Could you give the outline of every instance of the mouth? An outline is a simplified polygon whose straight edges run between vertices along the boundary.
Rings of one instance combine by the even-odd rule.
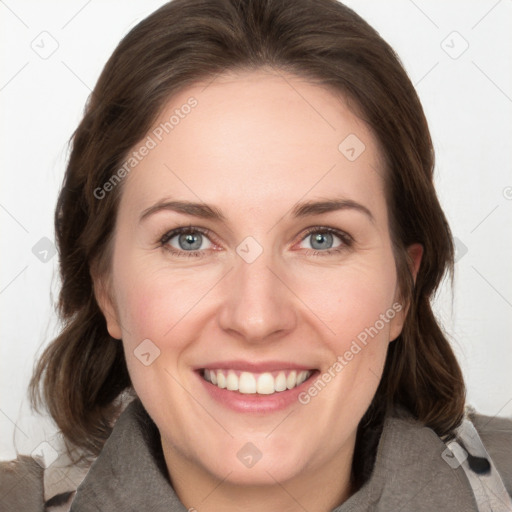
[[[296,389],[318,372],[316,369],[302,370],[288,369],[284,369],[259,373],[239,370],[235,369],[215,368],[203,368],[199,370],[200,376],[207,382],[220,389],[234,392],[243,395],[273,395]]]
[[[294,362],[282,360],[257,361],[249,359],[233,359],[228,361],[210,361],[194,368],[195,373],[207,396],[222,407],[243,414],[253,414],[260,418],[272,413],[285,410],[290,407],[300,405],[299,396],[320,374],[319,368],[311,368],[305,365]]]

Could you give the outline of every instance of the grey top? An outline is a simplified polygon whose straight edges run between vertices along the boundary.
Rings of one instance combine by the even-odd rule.
[[[470,419],[477,429],[466,433],[466,443],[461,443],[470,453],[481,439],[487,450],[481,448],[491,461],[488,476],[500,485],[503,492],[499,510],[478,502],[471,479],[479,480],[479,475],[471,470],[460,452],[466,453],[458,444],[452,453],[434,431],[409,417],[386,417],[378,447],[375,464],[371,477],[359,490],[332,512],[410,512],[456,512],[507,511],[512,510],[506,502],[512,493],[512,420],[471,415]],[[118,510],[125,512],[188,512],[175,493],[168,478],[157,428],[137,398],[122,413],[102,451],[91,467],[78,489],[71,505],[71,512],[106,512]],[[470,439],[476,437],[477,444]]]

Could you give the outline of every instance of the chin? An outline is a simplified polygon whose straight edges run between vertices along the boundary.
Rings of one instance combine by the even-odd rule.
[[[301,447],[305,447],[305,443],[295,439],[288,443],[276,435],[274,440],[264,439],[259,440],[249,436],[242,438],[238,437],[230,441],[228,446],[219,447],[222,451],[213,457],[209,455],[208,460],[199,461],[207,470],[215,475],[216,479],[224,480],[235,485],[273,485],[290,480],[299,475],[304,469],[304,461],[310,458],[312,454],[295,452]]]
[[[277,482],[282,483],[293,479],[299,475],[303,468],[299,467],[295,462],[295,458],[290,458],[284,459],[281,457],[268,454],[263,457],[251,467],[246,467],[237,460],[236,463],[224,463],[214,466],[213,471],[215,478],[234,485],[245,486],[263,486],[268,485],[275,486]]]

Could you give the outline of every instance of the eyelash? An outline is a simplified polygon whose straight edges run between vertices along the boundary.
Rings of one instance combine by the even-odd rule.
[[[167,244],[171,239],[178,235],[199,233],[209,238],[212,243],[214,243],[212,233],[206,229],[190,225],[173,229],[162,236],[159,242],[161,247],[175,256],[182,257],[203,257],[205,250],[200,250],[188,251],[178,250]],[[314,233],[326,233],[334,235],[340,239],[342,244],[338,247],[322,251],[313,249],[306,249],[306,256],[328,256],[340,253],[353,245],[354,241],[350,235],[342,231],[328,227],[317,226],[307,229],[300,241],[302,241]]]
[[[160,244],[162,248],[163,248],[175,256],[184,257],[202,257],[204,254],[204,250],[184,251],[180,251],[167,244],[173,238],[178,235],[185,234],[190,234],[199,233],[208,237],[211,238],[212,236],[210,231],[206,229],[192,226],[191,226],[177,228],[170,231],[163,235],[163,236],[160,240]]]

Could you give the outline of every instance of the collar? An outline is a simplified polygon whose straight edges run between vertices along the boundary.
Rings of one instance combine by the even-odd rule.
[[[104,512],[118,510],[125,512],[139,512],[143,510],[150,512],[188,512],[176,495],[170,483],[161,447],[158,429],[141,404],[137,397],[126,408],[120,416],[102,450],[91,466],[87,476],[79,487],[71,506],[70,512]]]
[[[478,512],[472,491],[469,485],[463,469],[459,466],[455,468],[447,462],[447,446],[434,431],[413,418],[407,411],[399,408],[397,417],[389,416],[385,419],[383,430],[380,438],[373,472],[367,482],[353,495],[332,512],[411,512],[459,512]]]
[[[442,456],[447,447],[434,431],[409,417],[386,417],[378,447],[374,469],[368,481],[353,495],[332,512],[384,512],[395,511],[435,512],[451,511],[477,512],[475,501],[463,469],[451,467]],[[118,510],[133,512],[144,510],[154,512],[187,512],[186,508],[178,498],[170,483],[161,447],[158,429],[137,397],[126,408],[117,421],[111,435],[77,491],[70,512],[92,512]]]

